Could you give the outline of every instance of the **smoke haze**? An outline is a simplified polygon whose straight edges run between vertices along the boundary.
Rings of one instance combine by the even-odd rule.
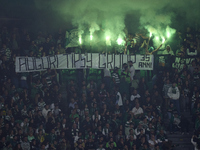
[[[90,33],[100,29],[109,30],[114,36],[118,36],[120,34],[124,35],[124,31],[128,31],[128,33],[134,33],[139,29],[146,28],[149,32],[149,28],[153,28],[160,31],[156,32],[164,32],[167,26],[181,30],[185,29],[187,25],[196,29],[200,24],[200,20],[198,19],[200,12],[199,5],[200,7],[200,0],[36,0],[32,1],[22,0],[15,1],[15,0],[6,1],[4,0],[0,0],[2,5],[0,6],[1,10],[1,14],[5,16],[11,14],[10,16],[19,16],[23,18],[22,16],[27,16],[23,17],[32,20],[31,24],[35,26],[55,27],[64,26],[69,29],[71,28],[87,29]]]
[[[45,1],[39,0],[35,0],[36,7],[39,9],[47,8],[52,11],[59,14],[65,21],[70,21],[74,27],[83,28],[90,28],[93,23],[106,30],[107,28],[116,34],[118,34],[123,31],[124,28],[128,26],[125,22],[127,15],[133,13],[131,18],[128,18],[132,24],[138,24],[136,21],[139,17],[139,26],[141,28],[147,26],[151,26],[155,28],[164,27],[170,26],[173,23],[179,27],[178,23],[182,24],[191,25],[194,27],[195,24],[199,24],[200,21],[197,19],[200,13],[200,9],[199,8],[200,4],[199,0],[165,0],[58,0],[51,0]],[[176,20],[182,17],[185,20]],[[131,28],[127,30],[132,30]]]

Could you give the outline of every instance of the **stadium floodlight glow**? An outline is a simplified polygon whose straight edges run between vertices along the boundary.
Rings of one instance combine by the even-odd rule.
[[[91,33],[90,38],[91,41],[93,39],[93,35]]]
[[[118,45],[121,45],[123,41],[123,39],[122,38],[118,38],[117,41]]]
[[[162,39],[162,45],[165,41],[165,38],[163,36]]]
[[[159,37],[158,36],[154,37],[157,39],[155,40],[159,40]]]
[[[150,32],[150,39],[152,35],[152,32]]]

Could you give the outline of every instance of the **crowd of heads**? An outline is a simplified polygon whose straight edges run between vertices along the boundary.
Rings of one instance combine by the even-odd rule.
[[[181,70],[176,69],[159,72],[154,79],[153,85],[147,83],[146,79],[140,76],[138,70],[132,74],[133,70],[132,63],[124,64],[123,69],[116,68],[98,80],[87,80],[87,73],[83,80],[68,80],[65,86],[61,86],[61,75],[61,71],[48,69],[40,72],[20,73],[15,73],[15,59],[16,55],[31,56],[40,57],[50,55],[65,53],[64,42],[64,33],[60,30],[55,36],[40,33],[34,38],[26,30],[20,31],[16,28],[10,30],[5,27],[1,30],[0,43],[1,47],[0,54],[0,81],[1,79],[0,88],[0,148],[26,149],[30,148],[34,150],[53,149],[65,150],[68,149],[125,149],[129,150],[144,149],[169,149],[172,145],[166,135],[167,131],[174,132],[178,131],[185,132],[189,132],[189,126],[184,125],[189,121],[181,113],[188,109],[192,112],[196,131],[199,131],[200,124],[199,77],[200,62],[198,58],[194,60],[190,66],[185,65]],[[174,94],[177,94],[180,93],[178,99],[170,96]],[[167,125],[164,120],[167,116],[169,121]],[[199,134],[195,132],[198,138]]]

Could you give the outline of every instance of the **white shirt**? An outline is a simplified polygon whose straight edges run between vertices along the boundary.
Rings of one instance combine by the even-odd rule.
[[[119,93],[118,91],[117,96],[119,96],[118,105],[121,106],[123,105],[122,98],[120,92]]]
[[[168,90],[168,91],[167,95],[170,96],[168,97],[174,100],[178,100],[180,96],[180,92],[178,88],[179,87],[172,88],[174,87],[170,87]]]
[[[162,54],[165,55],[169,55],[167,54],[174,55],[174,52],[172,50],[168,51],[165,49]]]
[[[193,139],[192,137],[191,142],[194,146],[194,150],[199,150],[197,147],[197,142],[194,142]]]
[[[153,142],[151,139],[147,142],[150,144],[156,146],[154,145],[159,143],[158,142],[156,139],[154,144],[154,140]]]
[[[141,130],[136,128],[135,130],[135,134],[138,136],[141,132],[139,131]],[[145,129],[142,129],[144,134],[145,134]]]
[[[135,106],[132,110],[132,113],[134,113],[134,115],[142,114],[143,113],[143,109],[140,107],[137,109]]]
[[[138,94],[136,95],[131,95],[130,100],[133,101],[136,99],[134,98],[138,98],[142,97]]]
[[[135,74],[135,70],[134,66],[132,66],[129,68],[130,74],[130,76],[133,81],[133,78]]]
[[[111,77],[111,74],[109,69],[105,68],[104,71],[104,77]]]
[[[47,115],[50,110],[51,109],[46,110],[46,108],[43,108],[42,113],[42,114],[46,120]]]

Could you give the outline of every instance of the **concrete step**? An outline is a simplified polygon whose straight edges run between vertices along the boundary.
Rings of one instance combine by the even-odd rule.
[[[191,145],[191,138],[169,138],[169,140],[173,141],[173,144],[180,144],[187,145]]]
[[[186,133],[182,135],[181,132],[179,132],[171,134],[168,131],[167,133],[168,139],[172,141],[174,145],[175,144],[180,146],[173,148],[173,150],[193,150],[194,148],[194,147],[191,142],[191,138],[193,134],[194,128],[193,129],[194,123],[192,121],[192,117],[189,111],[185,111],[187,112],[182,112],[182,116],[183,115],[190,121],[189,134]],[[165,118],[164,121],[165,126],[168,127],[169,123],[169,119]]]
[[[177,133],[172,133],[174,134],[167,133],[168,138],[186,138],[190,137],[191,138],[193,133],[191,132],[188,133],[190,134],[184,133],[183,135],[179,132]]]
[[[188,134],[186,134],[186,133],[182,135],[179,131],[179,133],[170,134],[168,133],[167,135],[169,140],[171,140],[173,144],[178,145],[180,145],[172,150],[181,150],[179,149],[184,150],[192,150],[193,148],[193,146],[191,142],[191,138],[193,133],[191,132]]]
[[[173,150],[193,150],[194,148],[194,146],[192,145],[180,145],[177,147],[173,148]]]

